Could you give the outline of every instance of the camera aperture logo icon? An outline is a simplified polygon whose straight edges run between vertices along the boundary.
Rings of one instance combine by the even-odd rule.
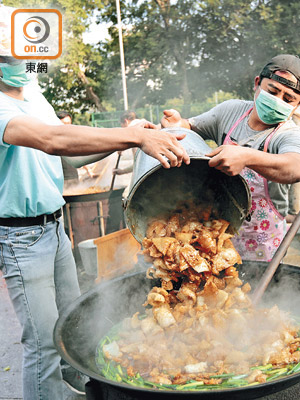
[[[54,59],[59,57],[62,52],[62,15],[57,9],[17,9],[12,14],[12,33],[11,31],[12,37],[12,55],[18,59]]]

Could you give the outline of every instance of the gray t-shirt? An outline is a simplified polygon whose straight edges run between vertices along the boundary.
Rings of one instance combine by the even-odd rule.
[[[188,118],[193,131],[199,133],[203,139],[216,141],[217,145],[222,145],[228,132],[234,124],[249,108],[253,107],[253,101],[235,100],[228,100],[211,109],[211,110],[196,117]],[[300,128],[291,119],[281,126],[272,138],[268,147],[268,153],[281,154],[291,152],[300,153]],[[270,132],[272,132],[273,128],[262,131],[256,131],[250,128],[248,124],[249,115],[240,122],[231,135],[231,140],[242,146],[247,146],[258,150],[262,150],[265,141]],[[288,190],[291,185],[285,184],[281,184],[269,181],[268,184],[270,196],[276,208],[281,215],[285,216],[288,211]]]

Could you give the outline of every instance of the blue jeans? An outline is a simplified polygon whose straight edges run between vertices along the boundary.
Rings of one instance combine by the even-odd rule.
[[[53,331],[55,323],[62,309],[80,295],[75,262],[73,256],[70,242],[64,230],[62,218],[57,221],[50,222],[43,226],[20,227],[16,228],[0,226],[0,264],[15,311],[22,327],[23,361],[23,400],[63,400],[63,386],[60,365],[61,359],[55,348],[53,341]]]

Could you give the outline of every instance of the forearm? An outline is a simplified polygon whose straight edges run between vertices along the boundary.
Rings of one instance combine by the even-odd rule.
[[[292,183],[300,181],[300,153],[271,154],[247,147],[228,145],[221,145],[206,155],[211,158],[209,161],[209,166],[217,169],[230,176],[234,176],[240,174],[245,167],[247,167],[255,171],[268,180],[280,183]]]
[[[180,126],[183,128],[187,129],[192,130],[191,126],[188,120],[183,118],[182,118],[180,122]]]
[[[268,180],[280,183],[294,183],[300,181],[300,154],[295,153],[275,154],[271,154],[264,152],[256,150],[250,149],[249,156],[246,162],[246,166],[255,171],[261,175]]]
[[[123,169],[119,169],[115,170],[117,171],[117,175],[121,175],[126,174],[133,172],[133,166],[129,166],[129,167]]]
[[[102,153],[93,155],[85,156],[76,156],[70,157],[66,156],[62,156],[67,163],[76,168],[79,168],[84,166],[101,160],[112,154],[114,152],[108,152],[106,153]]]
[[[76,156],[112,152],[117,148],[121,151],[131,147],[140,147],[139,137],[136,133],[137,128],[119,128],[109,129],[70,125],[59,125],[55,126],[43,124],[38,120],[33,118],[15,117],[8,124],[3,137],[5,142],[10,144],[35,148],[50,154],[66,156]]]
[[[57,149],[54,151],[62,153],[68,156],[90,155],[97,154],[98,160],[105,157],[113,152],[117,149],[122,151],[132,147],[139,147],[140,143],[139,139],[134,129],[130,128],[117,128],[111,129],[75,126],[63,126],[67,130],[60,131],[58,135],[58,141],[56,145]],[[104,157],[99,156],[99,153],[105,153]],[[72,139],[70,144],[70,135]]]
[[[25,116],[20,116],[11,119],[7,125],[3,137],[4,142],[8,144],[20,146],[29,147],[40,150],[52,155],[67,156],[82,156],[103,153],[109,153],[117,150],[122,151],[129,148],[138,147],[147,154],[155,158],[161,163],[164,168],[179,166],[184,162],[189,165],[190,160],[186,151],[179,142],[186,136],[182,133],[170,133],[149,129],[154,125],[150,124],[146,127],[141,127],[137,126],[124,128],[98,128],[82,126],[68,125],[58,125],[54,126],[45,124],[36,118]]]

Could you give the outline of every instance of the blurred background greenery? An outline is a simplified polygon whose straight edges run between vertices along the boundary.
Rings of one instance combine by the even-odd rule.
[[[253,0],[120,0],[129,109],[155,123],[159,122],[164,108],[176,108],[186,117],[198,114],[227,99],[234,98],[253,99],[253,79],[270,58],[281,53],[300,54],[300,2],[296,0]],[[74,115],[73,123],[107,127],[119,125],[119,117],[124,109],[116,9],[115,0],[58,0],[52,1],[26,0],[26,8],[57,8],[63,13],[63,55],[56,60],[48,62],[48,73],[39,73],[39,80],[46,97],[56,110],[68,110]],[[108,27],[107,35],[93,41],[83,40],[93,23]],[[4,0],[3,4],[24,9],[24,0]]]

